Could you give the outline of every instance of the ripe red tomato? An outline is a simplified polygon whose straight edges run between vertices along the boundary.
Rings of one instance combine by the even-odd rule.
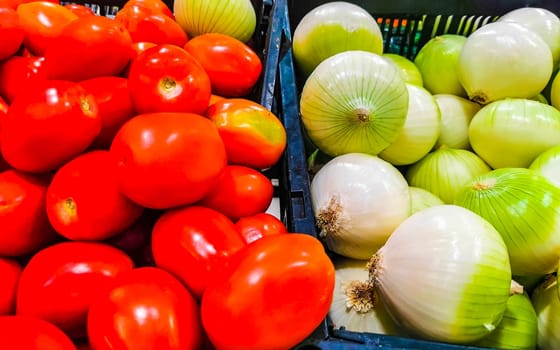
[[[245,246],[244,242],[231,221],[226,216],[215,210],[199,206],[190,206],[165,212],[155,224],[152,235],[152,251],[156,265],[170,272],[182,281],[199,300],[208,283],[215,277],[216,272],[224,268],[231,256]]]
[[[122,72],[129,62],[132,56],[132,40],[126,28],[120,23],[103,16],[85,16],[77,19],[65,26],[58,38],[49,45],[45,52],[45,68],[49,79],[58,79],[80,81],[95,77],[118,75]]]
[[[44,62],[44,57],[27,57],[13,56],[8,59],[0,63],[0,95],[9,103],[13,102],[17,94],[21,91],[27,91],[31,85],[33,86],[47,79],[43,64]]]
[[[2,349],[11,350],[19,349],[24,350],[76,350],[75,346],[67,335],[57,327],[48,322],[38,318],[17,315],[15,316],[0,316],[0,338],[2,341]]]
[[[5,8],[11,8],[15,10],[17,9],[20,4],[29,3],[27,2],[37,1],[35,0],[0,0],[0,7]],[[46,0],[46,1],[54,3],[59,3],[59,0]]]
[[[21,25],[18,14],[13,8],[4,8],[0,6],[0,60],[3,60],[15,54],[20,48],[23,42],[24,36],[24,31]]]
[[[0,256],[21,256],[32,252],[50,243],[56,236],[48,220],[45,207],[45,196],[49,181],[48,177],[26,174],[11,169],[0,173],[0,228]]]
[[[240,218],[235,224],[238,231],[245,240],[247,244],[251,243],[263,237],[273,235],[288,233],[286,226],[277,218],[273,215],[268,213],[260,213],[253,215]]]
[[[138,113],[165,112],[181,112],[204,113],[207,109],[211,94],[211,85],[207,74],[202,66],[188,53],[183,48],[172,45],[159,45],[145,51],[132,61],[129,73],[129,85],[134,107]]]
[[[230,36],[219,33],[206,33],[192,38],[184,47],[205,69],[211,81],[213,93],[227,97],[238,97],[247,96],[251,91],[257,82],[262,72],[262,64],[260,59],[256,53],[248,46],[244,43]]]
[[[8,105],[0,95],[0,128],[3,118],[7,115],[8,109]]]
[[[62,242],[45,248],[34,255],[25,267],[21,275],[17,295],[17,303],[16,314],[38,317],[54,324],[71,337],[80,337],[86,335],[86,323],[88,310],[93,301],[100,295],[109,291],[116,279],[125,272],[133,269],[133,262],[124,252],[106,244],[90,242]]]
[[[210,192],[201,200],[200,204],[207,207],[217,210],[227,216],[234,221],[242,217],[265,212],[272,201],[274,189],[270,179],[257,170],[245,166],[227,165],[216,184]]]
[[[109,149],[113,139],[120,128],[124,123],[135,115],[128,89],[128,82],[127,78],[108,76],[89,79],[79,83],[89,93],[93,95],[98,107],[98,112],[102,125],[101,131],[93,143],[92,148]]]
[[[2,288],[0,288],[0,315],[11,315],[15,313],[16,299],[17,288],[22,269],[21,265],[16,260],[5,258],[0,258],[0,279],[2,282]]]
[[[125,123],[115,137],[110,149],[118,165],[117,173],[120,189],[128,197],[137,203],[147,208],[162,209],[180,206],[196,202],[209,192],[216,182],[227,161],[223,143],[214,125],[207,119],[199,115],[187,113],[154,113],[136,116]]]
[[[229,265],[224,268],[221,274],[214,274],[213,283],[208,285],[203,295],[201,306],[201,312],[203,325],[212,343],[219,349],[289,349],[305,339],[320,323],[328,313],[332,299],[335,280],[334,267],[320,242],[312,236],[296,233],[264,237],[247,246],[232,258]]]
[[[142,349],[173,350],[200,349],[202,342],[202,327],[200,322],[199,307],[194,298],[180,282],[164,270],[152,267],[141,267],[125,273],[119,276],[116,286],[107,294],[99,298],[96,302],[92,304],[88,316],[88,334],[91,347],[97,350],[138,350]]]
[[[78,17],[82,17],[86,16],[95,15],[95,13],[88,7],[84,5],[72,3],[67,3],[63,6],[68,9]]]
[[[146,50],[153,47],[157,46],[157,44],[149,42],[134,42],[132,46],[135,53],[134,58],[135,58]]]
[[[175,18],[171,10],[164,1],[158,0],[129,0],[124,4],[123,9],[134,6],[136,6],[149,9],[156,13],[160,13],[164,14],[173,19]]]
[[[116,174],[117,166],[109,151],[103,150],[98,150],[85,153],[78,156],[62,166],[55,174],[48,188],[46,200],[47,212],[50,221],[55,230],[61,235],[71,240],[103,240],[121,233],[138,219],[143,212],[143,208],[130,200],[120,192]]]

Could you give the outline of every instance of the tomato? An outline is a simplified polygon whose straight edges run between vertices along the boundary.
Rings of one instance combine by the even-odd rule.
[[[257,214],[240,218],[235,224],[238,231],[245,240],[247,244],[251,243],[263,237],[273,235],[288,233],[286,226],[280,220],[270,213],[257,213]]]
[[[207,109],[211,94],[211,87],[209,78],[203,67],[189,54],[182,48],[172,45],[159,45],[145,51],[132,61],[129,74],[129,85],[134,107],[138,113],[165,112],[181,112],[204,113]]]
[[[244,216],[249,216],[266,211],[272,201],[274,189],[270,179],[257,170],[245,166],[227,165],[216,184],[210,192],[204,197],[200,203],[202,205],[216,210],[224,214],[234,221]]]
[[[8,105],[0,95],[0,127],[2,122],[1,121],[7,114],[9,106]]]
[[[27,57],[13,56],[6,60],[7,61],[0,62],[0,95],[5,99],[7,103],[11,103],[20,91],[27,91],[28,88],[46,80],[46,73],[44,69],[44,57]]]
[[[55,174],[47,191],[46,203],[48,216],[52,225],[59,234],[71,240],[102,240],[119,234],[131,225],[139,218],[143,211],[142,207],[131,201],[120,192],[116,174],[117,165],[108,150],[98,150],[85,153],[78,156],[62,166]]]
[[[32,2],[37,0],[0,0],[0,7],[5,8],[11,8],[15,10],[17,9],[20,4],[22,4]],[[46,1],[58,4],[60,0],[46,0]]]
[[[58,328],[50,323],[46,321],[33,317],[21,316],[18,315],[14,316],[0,316],[0,338],[2,342],[2,349],[9,350],[76,350],[75,346],[67,335]]]
[[[98,107],[98,112],[102,125],[101,131],[93,143],[92,147],[96,148],[107,149],[109,148],[116,133],[124,123],[135,115],[128,89],[128,82],[127,78],[108,76],[89,79],[79,83],[81,86],[94,97]]]
[[[24,32],[17,12],[13,9],[0,7],[0,60],[3,60],[15,54],[20,48],[23,42],[24,36]]]
[[[305,339],[322,321],[328,313],[332,299],[335,279],[334,267],[320,242],[312,236],[294,233],[264,237],[247,246],[232,258],[229,265],[223,270],[222,274],[215,274],[213,283],[209,284],[204,293],[201,304],[201,312],[203,325],[212,343],[219,349],[289,349]]]
[[[95,15],[95,13],[88,7],[84,5],[72,3],[67,3],[63,6],[68,9],[78,17],[82,17],[86,16]]]
[[[49,180],[46,176],[41,176],[26,174],[13,170],[6,170],[0,174],[0,228],[0,256],[19,256],[30,253],[50,243],[56,236],[48,220],[45,207],[45,196]]]
[[[16,299],[17,288],[22,269],[21,265],[16,261],[12,259],[0,257],[0,279],[2,282],[2,288],[0,288],[0,315],[11,315],[15,313]]]
[[[245,243],[240,236],[231,220],[219,212],[212,209],[199,206],[189,206],[183,208],[172,210],[165,213],[159,218],[154,227],[152,235],[152,250],[156,265],[170,272],[182,281],[199,300],[204,290],[217,271],[223,269],[232,255],[244,247]]]
[[[202,329],[200,321],[199,307],[194,298],[180,282],[167,272],[153,267],[141,267],[119,276],[116,286],[107,294],[92,304],[88,316],[88,334],[91,347],[97,350],[109,349],[114,350],[177,350],[200,349],[202,342]]]
[[[216,94],[226,97],[241,97],[249,94],[257,82],[262,72],[262,64],[260,59],[256,53],[248,46],[244,43],[230,36],[219,33],[206,33],[193,38],[183,47],[200,62],[208,74],[212,85],[212,91]]]
[[[46,172],[56,169],[86,149],[98,135],[101,129],[101,120],[98,115],[97,105],[93,97],[87,93],[81,86],[75,83],[66,81],[49,80],[28,88],[25,94],[19,94],[10,106],[8,113],[2,126],[2,135],[1,152],[6,161],[15,168],[23,171],[34,172]]]
[[[144,8],[149,9],[156,13],[160,13],[164,14],[173,19],[175,18],[171,10],[166,3],[160,0],[129,0],[124,4],[123,9],[135,6]]]
[[[258,103],[244,99],[223,99],[209,106],[206,116],[215,123],[223,140],[225,145],[229,163],[248,166],[258,169],[268,169],[278,162],[286,146],[287,138],[285,129],[281,122],[274,114]]]
[[[17,314],[41,318],[55,325],[72,337],[86,336],[86,323],[88,310],[93,301],[100,295],[109,291],[119,276],[134,267],[132,260],[123,252],[106,244],[89,242],[62,242],[48,247],[35,254],[25,267],[21,275],[17,295]]]
[[[65,26],[58,38],[49,45],[45,52],[45,61],[47,76],[51,79],[60,79],[78,81],[100,76],[106,76],[119,75],[128,64],[133,54],[131,36],[121,23],[103,16],[86,16],[79,18]]]
[[[227,162],[223,143],[214,125],[206,118],[195,114],[185,113],[155,113],[136,116],[126,122],[116,135],[110,150],[118,164],[117,175],[121,191],[128,197],[145,208],[164,209],[193,203],[199,200],[210,191],[218,179]]]

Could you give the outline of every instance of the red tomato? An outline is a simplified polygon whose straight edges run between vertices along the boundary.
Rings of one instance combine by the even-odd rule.
[[[235,224],[238,231],[245,240],[247,244],[251,243],[263,237],[280,234],[288,233],[286,226],[277,218],[273,215],[268,213],[260,213],[253,215],[240,218]]]
[[[11,8],[15,10],[17,9],[20,4],[22,4],[32,2],[37,0],[0,0],[0,7],[5,8]],[[46,1],[54,3],[59,3],[59,0],[46,0]]]
[[[212,85],[212,91],[216,94],[226,97],[241,97],[249,94],[257,82],[262,72],[262,64],[260,59],[254,51],[244,43],[230,36],[219,33],[206,33],[193,38],[185,45],[185,49],[202,65],[208,74]]]
[[[102,125],[101,132],[94,141],[92,146],[95,148],[108,149],[110,146],[114,137],[120,128],[124,123],[135,115],[132,104],[128,88],[128,82],[127,78],[107,76],[105,77],[99,77],[90,79],[80,82],[80,85],[95,98],[98,108],[98,112]]]
[[[274,189],[270,180],[259,171],[245,166],[227,165],[216,184],[210,192],[204,197],[200,203],[202,205],[219,211],[233,220],[243,217],[265,212],[269,206],[272,200]]]
[[[118,164],[117,174],[121,191],[132,200],[146,208],[162,209],[185,205],[196,202],[206,195],[215,184],[226,164],[226,156],[223,143],[214,125],[207,119],[199,115],[187,113],[154,113],[136,116],[124,124],[115,137],[110,150]]]
[[[13,8],[4,8],[0,6],[0,60],[3,60],[15,54],[22,45],[24,37],[24,31],[20,22],[18,14]]]
[[[8,107],[8,105],[0,95],[0,127],[4,117],[7,115],[9,105]]]
[[[130,7],[135,6],[146,8],[152,10],[153,12],[165,14],[174,20],[174,16],[171,10],[166,3],[160,0],[129,0],[124,4],[123,9]]]
[[[201,310],[203,325],[212,343],[219,349],[289,349],[305,339],[322,321],[326,317],[331,304],[335,279],[334,267],[320,242],[311,236],[304,234],[284,234],[265,237],[247,246],[231,259],[230,265],[224,268],[221,274],[214,274],[212,283],[207,286],[202,299]]]
[[[68,9],[78,17],[82,17],[91,15],[95,15],[95,13],[88,7],[84,5],[72,3],[67,3],[63,6]]]
[[[119,276],[134,267],[132,260],[123,252],[106,244],[89,242],[63,242],[48,247],[35,254],[25,267],[21,275],[17,295],[17,314],[38,317],[54,324],[71,337],[80,337],[86,335],[86,323],[88,310],[93,301],[100,295],[109,291]]]
[[[32,1],[34,2],[25,3],[18,6],[17,10],[20,20],[20,22],[25,34],[24,43],[25,47],[35,55],[43,55],[46,49],[52,41],[55,41],[62,32],[65,26],[79,17],[68,9],[61,5],[45,1]]]
[[[31,85],[33,86],[45,80],[46,80],[46,73],[44,69],[44,57],[27,57],[13,56],[6,60],[7,61],[0,62],[0,95],[5,99],[7,103],[11,103],[20,91],[27,91]]]
[[[148,49],[153,47],[157,46],[157,44],[149,42],[136,42],[132,45],[134,52],[135,50],[135,54],[134,58],[135,58],[142,53]]]
[[[22,268],[18,262],[14,260],[6,258],[0,258],[0,279],[2,282],[2,288],[0,288],[0,315],[11,315],[15,313],[16,299],[17,288],[22,269]]]
[[[117,165],[108,150],[98,150],[82,154],[63,165],[55,174],[48,188],[46,200],[47,212],[50,221],[55,230],[61,235],[71,240],[102,240],[119,234],[131,225],[139,218],[143,211],[142,207],[131,201],[120,192],[117,179]]]
[[[180,282],[167,272],[153,267],[141,267],[128,272],[120,276],[115,287],[106,295],[100,298],[91,306],[88,316],[88,334],[91,347],[97,350],[153,350],[177,350],[200,349],[202,342],[202,329],[200,321],[199,307],[194,298]]]
[[[56,236],[48,221],[45,206],[45,196],[49,181],[46,177],[26,174],[13,170],[6,170],[0,174],[0,228],[0,256],[21,256],[32,252],[50,243]]]
[[[93,77],[119,75],[128,64],[132,56],[132,40],[126,28],[120,23],[103,16],[85,16],[78,19],[65,26],[58,38],[49,45],[45,52],[45,69],[49,78],[77,81],[85,80]]]
[[[87,93],[80,85],[66,81],[59,81],[51,80],[28,88],[25,94],[18,95],[11,105],[2,127],[2,135],[1,152],[6,161],[15,168],[23,171],[34,172],[46,172],[56,169],[86,149],[98,135],[101,129],[101,120],[98,115],[97,105],[93,97]]]
[[[152,251],[156,265],[172,273],[186,285],[196,298],[200,299],[205,288],[214,277],[215,273],[224,268],[231,256],[245,246],[244,242],[231,221],[221,213],[211,209],[199,206],[191,206],[170,211],[162,215],[155,225],[152,234]]]
[[[129,74],[129,87],[135,109],[140,113],[163,112],[181,112],[204,113],[207,109],[211,94],[211,87],[209,78],[203,67],[189,54],[182,48],[172,45],[159,45],[145,51],[132,61]]]
[[[0,316],[0,338],[2,342],[2,349],[9,350],[76,350],[75,346],[69,338],[60,329],[48,322],[34,317],[21,316],[17,315],[15,316]]]

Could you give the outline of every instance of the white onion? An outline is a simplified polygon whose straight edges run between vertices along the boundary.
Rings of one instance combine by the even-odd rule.
[[[558,187],[560,187],[560,145],[551,148],[542,153],[534,159],[529,168],[537,171]]]
[[[323,166],[314,177],[311,183],[311,199],[318,227],[329,249],[343,256],[356,259],[368,259],[379,247],[383,245],[391,233],[404,219],[410,215],[411,206],[408,185],[400,172],[392,165],[378,157],[365,154],[352,153],[336,157]]]
[[[432,193],[422,188],[411,186],[409,188],[411,199],[411,215],[419,211],[433,206],[441,205],[445,203],[438,197]]]
[[[404,80],[407,83],[423,87],[423,83],[422,76],[418,68],[414,63],[414,62],[403,56],[397,54],[389,53],[384,53],[382,56],[390,61],[395,64]]]
[[[504,22],[494,22],[481,27],[469,36],[461,51],[458,66],[459,78],[470,99],[482,104],[509,97],[514,98],[530,98],[540,93],[546,85],[551,75],[553,67],[552,54],[547,44],[535,33],[516,23]]]
[[[460,149],[470,149],[470,145],[468,131],[470,123],[474,115],[480,110],[481,106],[476,103],[459,96],[447,94],[436,94],[434,97],[437,103],[441,113],[441,123],[440,134],[436,143],[436,147],[447,146],[445,147]]]
[[[466,209],[453,205],[441,205],[425,209],[412,215],[398,227],[371,260],[370,279],[380,293],[381,299],[398,324],[411,333],[427,339],[455,343],[467,343],[479,340],[494,330],[502,318],[510,291],[511,273],[506,246],[499,234],[486,220]]]
[[[537,345],[540,350],[555,350],[560,349],[560,299],[557,292],[558,285],[556,276],[551,275],[534,290],[532,297],[533,304],[538,318],[538,336]]]

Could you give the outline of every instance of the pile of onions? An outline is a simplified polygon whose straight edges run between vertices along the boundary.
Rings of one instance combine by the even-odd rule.
[[[445,147],[460,149],[470,149],[470,144],[468,132],[470,123],[473,117],[480,109],[480,105],[464,98],[459,96],[447,94],[436,94],[434,97],[441,113],[441,120],[440,133],[435,147],[447,146]]]

